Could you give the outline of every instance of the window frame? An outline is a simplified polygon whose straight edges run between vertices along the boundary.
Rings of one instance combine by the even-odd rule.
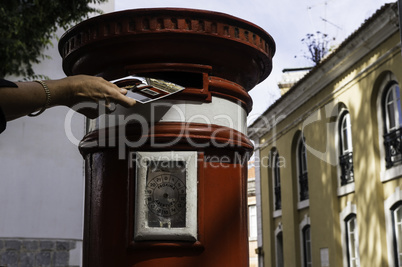
[[[275,230],[275,263],[276,267],[283,267],[284,265],[284,257],[283,236],[282,225],[280,222],[278,226]]]
[[[395,75],[392,72],[388,71],[380,77],[382,78],[378,83],[378,89],[376,97],[376,108],[378,128],[378,148],[380,152],[380,178],[381,182],[386,182],[392,180],[396,178],[401,177],[402,169],[402,164],[392,166],[391,168],[387,168],[386,163],[386,147],[384,144],[384,137],[387,133],[386,131],[387,127],[384,107],[385,97],[388,89],[395,83],[399,86],[401,85]]]
[[[308,170],[307,151],[305,143],[305,138],[301,133],[297,140],[296,147],[296,158],[295,163],[296,161],[297,185],[298,190],[297,194],[298,204],[298,209],[303,209],[309,206],[309,197],[308,174]]]
[[[339,157],[340,177],[340,182],[339,186],[342,187],[352,183],[354,183],[354,175],[353,148],[351,120],[350,114],[348,110],[344,109],[341,113],[339,117],[339,121],[337,126],[338,130]],[[344,133],[346,129],[346,134]]]
[[[281,184],[281,172],[279,164],[279,154],[276,150],[273,154],[273,158],[272,162],[273,162],[272,168],[272,172],[274,184],[274,192],[275,198],[274,209],[277,210],[282,210],[282,203]],[[278,198],[279,195],[279,200]]]
[[[402,118],[401,95],[401,89],[398,83],[394,80],[387,83],[384,90],[382,100],[383,127],[384,137],[383,141],[385,153],[385,165],[386,169],[390,169],[395,166],[402,165]],[[388,100],[390,96],[392,96],[392,100]],[[390,124],[393,119],[393,125]],[[389,114],[393,114],[392,116]]]
[[[385,222],[386,234],[388,258],[388,267],[397,267],[397,257],[395,245],[395,231],[393,213],[398,207],[402,206],[402,190],[398,187],[396,187],[393,194],[390,195],[384,202]]]
[[[384,118],[385,124],[385,129],[386,133],[388,133],[398,129],[401,128],[402,124],[402,119],[401,98],[400,87],[398,83],[396,81],[392,81],[388,83],[384,92],[383,109]],[[390,111],[388,107],[389,107],[390,103],[392,103],[392,111],[394,120],[394,124],[391,128],[390,123]],[[391,102],[387,100],[390,95],[391,92],[394,99]],[[399,96],[398,97],[396,93],[397,91],[399,92]],[[399,121],[399,126],[398,124]]]
[[[345,219],[344,224],[345,222],[346,246],[348,267],[360,266],[359,244],[358,228],[356,214],[351,214]],[[351,256],[352,248],[354,248],[354,252],[355,256],[353,259]],[[351,231],[350,226],[353,221],[354,227],[353,231]],[[351,236],[353,236],[354,243],[352,243]],[[355,261],[355,265],[352,265],[352,261]]]
[[[302,231],[303,241],[302,239],[303,245],[303,266],[306,267],[311,267],[312,265],[311,243],[311,229],[310,225],[306,225]],[[308,230],[308,239],[307,241],[306,234]],[[307,248],[309,249],[307,252]]]
[[[351,203],[352,202],[347,202],[347,206],[341,212],[339,217],[340,221],[341,239],[342,248],[343,262],[343,266],[346,267],[350,266],[348,243],[349,245],[348,237],[347,224],[346,222],[351,218],[355,217],[356,219],[356,238],[355,240],[357,241],[355,247],[356,247],[356,251],[359,252],[359,239],[357,219],[357,212],[356,205]],[[358,261],[360,265],[360,254],[358,252]]]
[[[312,249],[311,226],[310,217],[306,214],[305,213],[303,220],[300,222],[299,227],[300,245],[301,265],[303,267],[308,267],[313,265],[307,265],[306,266],[307,262],[305,251],[304,232],[304,231],[308,226],[310,229],[310,258],[312,261]]]
[[[339,130],[340,144],[341,154],[345,154],[351,152],[353,152],[353,147],[351,129],[351,122],[350,115],[349,111],[345,110],[341,113],[340,117]],[[344,143],[345,139],[348,147],[346,148],[345,149]],[[345,128],[347,130],[346,139],[344,133],[344,132]],[[343,125],[346,124],[346,126]]]
[[[393,247],[392,247],[394,258],[394,265],[397,266],[401,266],[402,264],[402,217],[398,224],[397,222],[395,214],[398,209],[402,212],[402,201],[398,201],[391,209],[392,226],[393,232]],[[400,229],[398,236],[398,225]]]
[[[272,174],[273,194],[273,201],[274,217],[278,217],[281,216],[282,212],[281,191],[281,182],[279,161],[280,155],[279,157],[279,152],[276,150],[274,150],[271,155],[272,155]]]

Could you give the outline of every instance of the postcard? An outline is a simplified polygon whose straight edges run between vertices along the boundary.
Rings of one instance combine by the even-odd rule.
[[[120,87],[128,90],[127,96],[133,98],[138,102],[143,104],[158,100],[160,99],[176,93],[181,91],[186,88],[184,87],[169,81],[159,79],[136,76],[128,76],[123,78],[111,81],[113,83]]]

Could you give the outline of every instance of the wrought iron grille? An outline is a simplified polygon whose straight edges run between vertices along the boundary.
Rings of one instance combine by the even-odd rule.
[[[353,157],[353,152],[349,152],[349,153],[344,154],[339,157],[341,170],[341,184],[342,186],[352,182],[354,181],[354,176]]]
[[[386,156],[385,161],[386,159],[386,168],[390,168],[402,162],[402,141],[401,143],[402,135],[402,128],[398,129],[390,132],[384,135],[384,141]]]
[[[308,181],[308,172],[304,173],[299,176],[300,194],[300,199],[301,201],[306,200],[309,198]]]

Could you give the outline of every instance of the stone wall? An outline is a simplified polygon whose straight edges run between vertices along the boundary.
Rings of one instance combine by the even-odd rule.
[[[70,256],[70,251],[76,248],[76,241],[72,240],[39,239],[22,239],[0,238],[0,267],[79,267],[77,266],[69,266]]]

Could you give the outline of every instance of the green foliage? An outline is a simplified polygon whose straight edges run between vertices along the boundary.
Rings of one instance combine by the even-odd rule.
[[[88,5],[92,3],[100,4],[108,0],[0,0],[0,78],[6,75],[31,76],[35,75],[31,64],[38,63],[46,57],[43,53],[45,46],[52,45],[51,40],[55,35],[58,26],[66,29],[72,25],[77,23],[83,19],[87,18],[90,13],[100,13],[101,11]]]

